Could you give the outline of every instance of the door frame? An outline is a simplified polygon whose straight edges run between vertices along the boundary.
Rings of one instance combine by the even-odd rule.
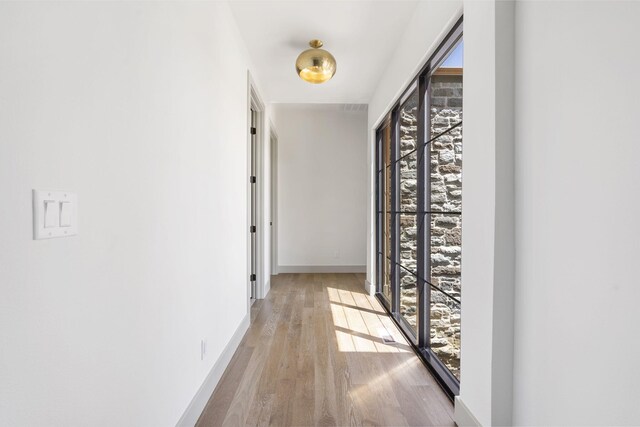
[[[270,124],[270,147],[271,169],[271,210],[270,214],[271,234],[271,275],[278,275],[278,137],[272,122]]]
[[[247,265],[245,274],[247,289],[247,304],[249,309],[251,302],[251,279],[250,281],[252,256],[251,249],[251,184],[250,180],[251,172],[251,110],[255,111],[256,133],[255,137],[256,145],[255,161],[256,167],[256,237],[256,299],[264,298],[264,243],[264,193],[263,189],[264,181],[264,172],[263,161],[264,157],[265,111],[264,104],[255,84],[250,72],[247,72],[247,106],[246,127],[247,143],[246,172],[245,176],[246,182],[246,199],[247,203],[246,216],[246,223]]]

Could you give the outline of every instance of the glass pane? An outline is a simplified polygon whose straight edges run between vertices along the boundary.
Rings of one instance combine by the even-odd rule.
[[[455,299],[460,300],[461,296],[461,260],[462,250],[461,246],[462,220],[462,216],[458,214],[431,214],[430,262],[429,282]]]
[[[462,71],[455,75],[449,74],[451,71],[439,75],[440,70],[436,70],[431,79],[431,94],[430,103],[431,129],[431,138],[432,138],[458,124],[462,121]]]
[[[384,266],[384,272],[382,280],[382,293],[390,303],[391,299],[391,265],[390,261],[391,255],[391,227],[392,223],[391,219],[392,186],[391,163],[391,126],[387,125],[382,131],[382,152],[383,180],[383,192],[382,208],[384,213],[383,234],[382,238]]]
[[[390,262],[391,254],[391,215],[388,211],[384,216],[382,243],[383,247],[383,253],[384,267],[382,281],[382,289],[381,291],[388,301],[391,301],[391,292],[390,288],[391,284],[391,266]]]
[[[410,326],[414,332],[416,331],[417,293],[417,280],[415,275],[400,267],[399,266],[400,284],[400,313]]]
[[[384,253],[386,257],[391,258],[391,242],[392,222],[391,213],[387,212],[385,216],[385,221],[383,231],[383,237]]]
[[[433,72],[430,82],[430,98],[429,103],[430,109],[431,129],[431,139],[438,134],[446,131],[462,121],[463,77],[462,51],[463,45],[461,41],[444,61],[440,67]]]
[[[431,349],[435,354],[454,375],[459,380],[460,366],[460,305],[444,294],[432,288],[431,291],[430,314],[430,323],[431,327],[430,334]]]
[[[399,256],[400,265],[412,273],[417,274],[417,215],[413,214],[400,214],[396,217],[400,220],[400,251]]]
[[[390,152],[391,148],[390,135],[390,126],[388,125],[380,129],[380,137],[378,141],[377,161],[378,169],[377,181],[378,209],[379,239],[377,243],[379,276],[378,279],[378,292],[387,295],[389,286],[390,270],[387,260],[387,254],[390,250],[390,215],[388,214],[391,198]]]
[[[391,168],[390,166],[385,168],[385,173],[383,177],[384,181],[383,196],[384,203],[383,210],[386,212],[391,212]]]
[[[384,258],[385,272],[383,279],[383,283],[382,292],[383,294],[390,303],[391,299],[391,263],[389,258],[385,256]]]
[[[386,126],[382,132],[382,140],[383,148],[382,146],[383,154],[383,164],[386,166],[390,165],[391,161],[391,126]]]
[[[440,68],[463,68],[463,51],[464,47],[462,39],[459,42],[443,62],[440,66]]]
[[[439,68],[435,70],[430,79],[430,139],[429,145],[430,155],[430,210],[432,211],[430,225],[430,269],[427,273],[430,285],[430,347],[435,354],[454,375],[459,380],[460,356],[461,260],[462,214],[462,121],[463,73],[462,54],[463,46],[461,41],[451,52]]]
[[[431,205],[430,210],[434,212],[461,212],[462,208],[462,135],[461,131],[462,127],[458,126],[429,143],[430,151],[430,197]]]
[[[380,253],[379,250],[376,254],[376,260],[377,264],[378,272],[380,279],[378,283],[378,287],[377,291],[381,293],[382,287],[382,281],[384,277],[384,267],[385,269],[384,260],[384,256],[381,251]]]
[[[404,156],[408,153],[417,148],[418,100],[418,95],[417,91],[414,91],[400,108],[398,118],[400,141],[400,153],[398,157]]]
[[[391,301],[391,265],[390,261],[391,255],[391,227],[392,223],[391,210],[391,204],[392,198],[391,190],[392,186],[391,165],[391,126],[387,125],[382,131],[382,152],[383,178],[383,204],[382,208],[384,213],[383,234],[382,238],[384,266],[384,272],[382,280],[382,293],[389,302]]]
[[[443,214],[432,214],[430,223],[431,261],[430,282],[455,298],[460,299],[460,280],[462,219],[460,214],[448,215],[444,212],[461,212],[462,204],[462,55],[463,45],[461,41],[451,52],[431,77],[431,127],[432,137],[436,132],[443,133],[430,142],[430,196],[432,212],[443,212]]]
[[[384,214],[384,196],[383,192],[384,186],[384,174],[382,170],[377,173],[377,211],[376,215],[377,237],[376,245],[377,255],[377,291],[381,293],[385,274],[384,265],[384,240],[385,226],[384,222],[386,218]],[[380,151],[378,151],[378,161],[380,158]]]
[[[399,269],[400,281],[400,313],[415,331],[416,327],[417,295],[417,281],[416,277],[417,273],[417,215],[413,214],[398,214],[397,218],[400,220],[400,265]]]
[[[400,290],[400,314],[416,333],[417,291],[417,214],[417,174],[418,112],[418,94],[415,90],[407,99],[401,107],[398,113],[399,142],[400,146],[399,160],[396,165],[399,176],[399,210],[408,214],[400,214],[396,217],[400,222],[400,233],[399,237],[400,245],[399,262]]]
[[[400,212],[416,212],[417,206],[417,151],[413,151],[398,162],[400,179]]]

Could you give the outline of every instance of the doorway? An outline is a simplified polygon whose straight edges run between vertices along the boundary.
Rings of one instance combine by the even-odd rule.
[[[256,298],[257,266],[258,250],[257,243],[257,168],[257,140],[257,114],[253,107],[250,111],[250,175],[249,179],[250,185],[250,272],[250,300],[252,304]]]
[[[270,220],[271,234],[271,275],[278,275],[278,244],[277,240],[278,234],[278,170],[278,140],[274,130],[274,126],[271,125],[270,145],[271,149],[271,216]]]
[[[264,298],[265,290],[264,258],[265,254],[264,247],[265,238],[268,234],[268,213],[264,213],[264,159],[263,154],[266,131],[264,123],[265,119],[265,108],[250,74],[248,74],[247,113],[247,185],[247,239],[247,303],[249,308],[256,299]]]

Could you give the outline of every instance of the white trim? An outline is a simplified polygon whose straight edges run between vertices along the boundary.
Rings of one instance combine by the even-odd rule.
[[[375,292],[375,287],[369,280],[365,280],[365,290],[369,295],[373,296]]]
[[[454,421],[458,427],[481,427],[481,424],[459,397],[460,396],[456,396],[454,406]]]
[[[263,243],[265,238],[264,227],[264,193],[263,189],[264,173],[265,117],[265,106],[250,72],[248,70],[247,77],[248,98],[247,105],[247,173],[247,231],[251,224],[251,184],[249,180],[251,168],[251,135],[249,131],[251,124],[251,108],[256,112],[256,178],[257,182],[256,189],[256,228],[256,280],[255,299],[261,299],[266,296],[265,283],[267,279],[264,274],[264,250]],[[251,283],[249,279],[251,271],[251,234],[247,233],[247,280],[248,296],[247,303],[248,311],[251,304]]]
[[[252,96],[253,80],[250,72],[247,70],[247,108],[246,127],[245,129],[247,137],[246,150],[247,150],[246,159],[246,164],[245,177],[248,177],[251,173],[251,136],[248,130],[252,126],[251,119]],[[247,253],[246,262],[246,274],[245,274],[247,290],[247,312],[250,312],[251,306],[251,283],[250,279],[252,258],[251,245],[251,237],[250,233],[246,233],[246,249]],[[251,184],[247,178],[246,183],[246,230],[248,230],[251,225]]]
[[[199,418],[233,356],[250,325],[250,313],[247,313],[230,340],[213,366],[210,372],[196,393],[189,405],[176,425],[180,427],[190,427],[195,425]]]
[[[266,298],[270,290],[270,282],[269,280],[264,284],[263,291],[263,299]]]
[[[271,228],[271,275],[278,275],[278,207],[278,137],[273,122],[270,122],[270,142],[269,146],[271,151],[270,153],[271,167],[271,210],[270,214]]]
[[[366,265],[337,265],[333,266],[329,265],[317,265],[313,266],[278,266],[278,273],[366,273]]]
[[[377,269],[377,243],[376,239],[377,235],[376,226],[377,228],[376,215],[376,175],[377,171],[376,164],[376,148],[377,128],[370,129],[370,142],[367,148],[369,165],[368,188],[369,192],[368,203],[369,201],[368,211],[367,256],[367,277],[371,278],[375,277]]]

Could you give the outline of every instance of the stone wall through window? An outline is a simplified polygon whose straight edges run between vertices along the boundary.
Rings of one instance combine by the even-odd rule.
[[[430,344],[432,349],[455,376],[459,378],[460,358],[460,325],[461,269],[462,196],[462,72],[455,75],[433,75],[431,81],[431,137],[438,136],[430,144],[430,208],[431,212],[430,241],[430,269],[428,281],[432,284],[430,306],[431,316]]]

